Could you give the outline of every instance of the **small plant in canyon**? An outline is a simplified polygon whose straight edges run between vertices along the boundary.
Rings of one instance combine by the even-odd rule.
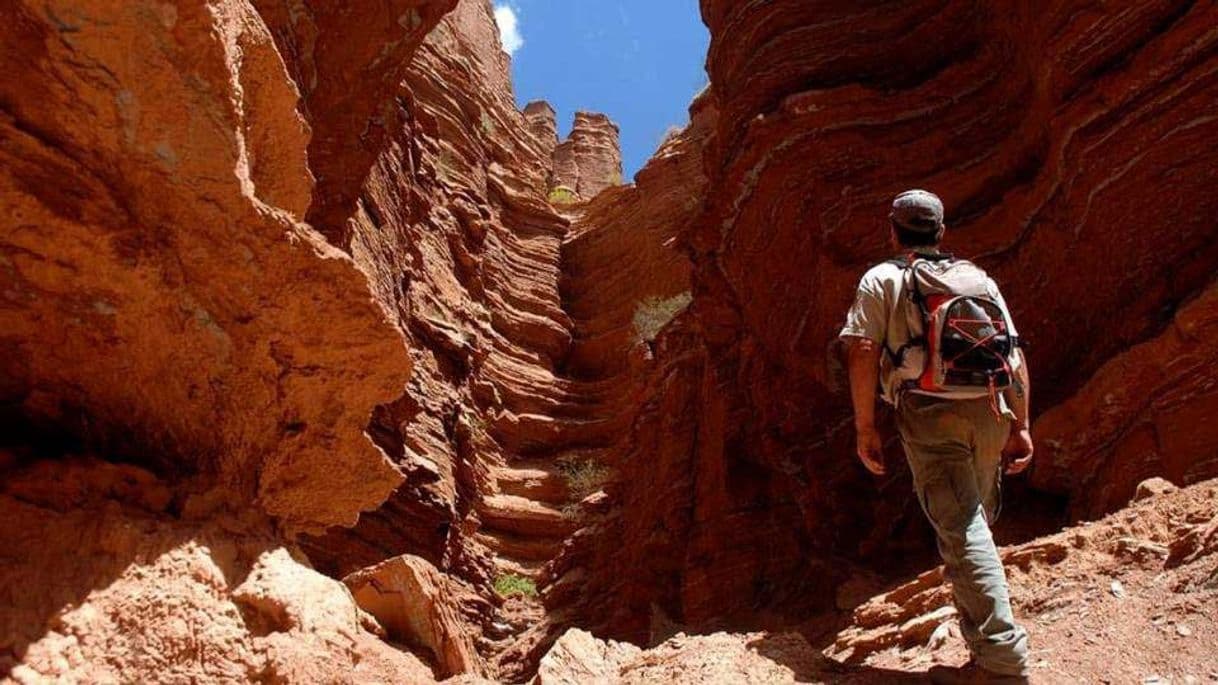
[[[494,589],[497,594],[504,597],[521,596],[532,597],[536,597],[538,593],[535,582],[528,578],[518,575],[509,573],[498,576],[494,582]]]
[[[563,506],[561,510],[563,517],[569,520],[577,521],[582,518],[583,511],[579,502],[572,502]]]
[[[578,501],[599,490],[609,481],[611,474],[609,467],[592,459],[584,459],[572,457],[558,459],[558,466],[566,480],[568,489],[573,500]]]
[[[691,303],[692,299],[691,293],[687,291],[669,298],[649,297],[640,302],[635,311],[633,321],[640,341],[652,342],[659,333],[665,326]]]
[[[478,414],[470,412],[463,415],[466,423],[473,432],[478,433],[485,433],[486,429],[485,419]]]
[[[569,205],[578,202],[578,197],[574,191],[567,187],[559,185],[549,191],[548,198],[550,203],[556,205]]]

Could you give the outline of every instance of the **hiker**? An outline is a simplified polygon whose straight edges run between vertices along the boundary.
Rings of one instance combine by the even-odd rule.
[[[851,392],[857,435],[857,456],[873,475],[886,473],[875,417],[876,391],[895,408],[897,424],[919,502],[933,526],[972,661],[962,669],[933,668],[930,673],[933,683],[1026,683],[1027,635],[1013,618],[1005,574],[989,528],[999,511],[1001,473],[1018,474],[1027,468],[1034,452],[1029,427],[1029,387],[1027,367],[1009,311],[994,281],[976,265],[938,250],[945,230],[943,203],[934,193],[912,189],[895,197],[890,215],[892,238],[901,255],[872,268],[863,276],[840,337],[847,343]]]

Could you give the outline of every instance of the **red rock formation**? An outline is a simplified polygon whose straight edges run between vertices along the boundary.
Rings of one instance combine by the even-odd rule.
[[[421,411],[411,430],[451,440],[452,417],[442,405],[417,406],[406,384],[413,354],[423,360],[411,388],[420,388],[442,354],[460,354],[462,332],[424,323],[438,314],[399,297],[412,278],[391,263],[417,259],[410,249],[387,255],[365,200],[350,194],[370,184],[393,194],[393,209],[411,218],[431,209],[428,187],[387,180],[395,169],[370,163],[415,162],[417,119],[383,119],[386,106],[395,116],[428,116],[405,108],[399,68],[450,3],[398,2],[365,10],[315,5],[204,3],[148,8],[65,2],[4,7],[0,62],[0,193],[8,222],[0,237],[0,319],[6,440],[20,445],[20,458],[5,458],[5,539],[14,552],[0,568],[10,587],[28,587],[0,628],[5,667],[28,677],[137,680],[177,672],[184,678],[256,677],[418,681],[430,667],[378,640],[341,586],[309,569],[287,533],[353,523],[361,510],[377,507],[404,479],[415,489],[461,467],[456,461],[411,461],[399,427]],[[459,219],[481,241],[551,242],[553,257],[541,276],[556,271],[559,220],[544,202],[543,164],[536,164],[534,183],[483,177],[496,195],[529,194],[538,225],[525,238],[486,236],[476,211]],[[49,464],[64,436],[107,457],[147,466],[164,482],[135,469],[110,486],[105,464],[84,467],[88,498],[67,489],[60,468]],[[504,306],[482,316],[484,328],[502,327],[558,354],[566,335],[555,303],[549,317]],[[462,31],[482,31],[476,57],[491,83],[506,83],[506,58],[498,52],[493,26],[478,22]],[[491,268],[486,290],[515,304],[533,297],[524,278],[511,283]],[[215,634],[195,635],[189,649],[174,646],[193,624],[215,625]],[[454,250],[436,282],[452,282],[463,254]],[[448,527],[459,518],[450,500],[439,521]],[[407,352],[402,330],[429,343]],[[143,594],[168,608],[147,614]],[[496,152],[508,162],[515,144],[508,139]],[[494,91],[515,116],[510,90]],[[361,31],[360,45],[343,47],[352,29]],[[162,594],[147,595],[148,578],[156,578]],[[46,591],[36,589],[40,578],[56,578]],[[325,236],[302,218],[325,223]]]
[[[440,675],[444,677],[463,673],[483,674],[486,668],[474,645],[472,634],[460,612],[461,601],[476,604],[479,600],[454,583],[421,558],[404,555],[361,570],[343,579],[360,608],[372,615],[385,630],[388,637],[396,642],[428,650],[431,662],[439,665]]]
[[[404,123],[393,97],[415,50],[443,15],[455,7],[457,0],[397,0],[354,9],[347,3],[321,0],[256,0],[252,2],[271,30],[280,55],[300,93],[299,109],[312,127],[307,151],[310,168],[316,180],[306,220],[342,248],[350,238],[345,223],[354,212],[359,190],[387,137],[397,134]]]
[[[380,629],[361,617],[344,585],[301,564],[302,553],[280,536],[263,516],[252,510],[229,516],[196,515],[192,510],[172,511],[173,487],[140,468],[75,458],[6,471],[0,485],[0,535],[6,551],[0,570],[0,673],[18,682],[279,681],[427,682],[433,677],[426,662],[388,645],[367,628]]]
[[[1117,12],[1059,0],[1001,12],[966,0],[869,9],[843,2],[702,3],[712,35],[709,90],[693,104],[691,126],[664,144],[633,186],[621,186],[617,129],[604,115],[578,114],[570,139],[558,145],[552,110],[541,102],[518,111],[488,0],[396,0],[363,8],[341,3],[225,0],[157,6],[62,0],[0,7],[0,352],[0,416],[14,450],[0,451],[2,538],[14,552],[0,561],[0,670],[30,680],[242,679],[427,681],[434,673],[481,672],[521,681],[568,623],[641,642],[670,635],[674,625],[755,627],[834,611],[860,592],[840,583],[864,564],[888,567],[920,519],[899,478],[876,487],[853,463],[844,383],[833,339],[860,271],[885,254],[884,206],[895,189],[926,184],[946,197],[954,242],[1000,278],[1031,350],[1044,448],[1032,485],[1070,497],[1077,514],[1117,507],[1145,474],[1191,482],[1213,474],[1211,345],[1215,138],[1215,6],[1164,0]],[[597,657],[577,668],[644,679],[678,674],[647,655],[568,639],[551,662]],[[702,657],[721,653],[743,673],[783,679],[806,664],[776,669],[737,642],[677,640],[662,651],[699,672]],[[1186,564],[1211,556],[1213,530],[1190,523],[1167,562]],[[537,581],[542,601],[497,598],[492,581],[508,572]],[[548,193],[565,185],[577,201],[559,212]],[[897,640],[921,638],[927,620],[899,627]],[[367,615],[337,578],[347,577]]]
[[[1111,356],[1161,334],[1175,307],[1205,287],[1218,256],[1213,234],[1216,121],[1206,114],[1214,97],[1215,7],[1191,3],[1155,2],[1131,11],[1083,11],[1076,2],[1044,2],[1007,13],[970,2],[914,3],[877,10],[848,3],[730,3],[705,0],[702,11],[712,34],[709,97],[720,112],[703,155],[707,177],[706,210],[680,234],[692,255],[693,312],[660,336],[648,407],[622,442],[646,457],[629,461],[621,480],[650,485],[628,493],[616,516],[621,535],[607,534],[585,566],[597,570],[592,587],[614,587],[629,604],[605,624],[613,636],[647,638],[646,606],[692,626],[756,624],[772,608],[793,619],[827,605],[833,584],[850,569],[835,557],[887,559],[920,520],[901,478],[876,486],[853,462],[848,399],[834,339],[860,273],[887,254],[886,202],[901,188],[925,185],[943,194],[949,209],[949,247],[980,261],[1002,285],[1030,347],[1038,407],[1045,409],[1072,395]],[[1180,375],[1197,368],[1198,384],[1176,395],[1148,384],[1162,400],[1137,420],[1179,426],[1204,409],[1212,373],[1185,362]],[[1213,461],[1201,455],[1165,467],[1203,478]],[[1137,479],[1113,473],[1114,495],[1097,495],[1109,508]],[[1099,417],[1092,395],[1084,391],[1072,416]],[[1170,360],[1183,348],[1172,336],[1152,358]],[[1152,451],[1136,433],[1122,449],[1144,455]],[[1201,358],[1204,343],[1187,342],[1189,358]],[[1190,399],[1169,409],[1172,396]],[[1131,402],[1121,415],[1140,414]]]
[[[1212,367],[1218,349],[1218,287],[1212,286],[1177,310],[1166,330],[1156,337],[1120,353],[1104,364],[1075,396],[1043,413],[1035,426],[1042,445],[1031,478],[1037,488],[1069,495],[1075,515],[1092,518],[1120,508],[1133,497],[1138,483],[1157,475],[1180,485],[1190,484],[1218,473],[1218,424],[1210,420],[1218,406],[1218,374]]]
[[[555,148],[558,144],[558,139],[556,113],[552,106],[544,101],[534,101],[527,104],[523,112],[530,129],[534,135],[542,145],[542,151],[544,156],[552,158]]]
[[[402,478],[363,433],[374,406],[399,396],[409,368],[399,332],[368,294],[364,273],[301,219],[310,205],[314,175],[307,165],[308,123],[297,111],[298,93],[262,19],[247,5],[198,3],[152,11],[129,5],[61,3],[42,5],[8,4],[2,12],[5,37],[0,53],[3,142],[0,187],[6,225],[0,244],[5,305],[0,311],[5,402],[30,419],[70,431],[176,478],[193,477],[196,491],[218,486],[233,506],[253,499],[291,528],[353,523],[358,512],[383,500]]]
[[[618,127],[604,114],[577,111],[571,132],[567,139],[557,145],[553,152],[553,172],[551,182],[552,187],[562,186],[571,190],[581,199],[590,200],[606,188],[620,184],[622,180],[622,169]]]
[[[405,320],[415,373],[404,398],[376,415],[373,426],[406,476],[406,481],[379,510],[365,514],[353,530],[337,529],[305,545],[318,566],[339,577],[403,552],[415,554],[487,587],[495,572],[486,544],[474,540],[498,489],[496,473],[531,447],[552,440],[553,415],[563,399],[554,365],[565,355],[570,335],[558,294],[559,245],[567,223],[544,202],[549,161],[513,101],[488,2],[466,0],[442,22],[421,47],[398,94],[411,124],[384,149],[364,187],[356,216],[350,222],[355,260],[372,275],[375,296],[393,303]],[[528,505],[507,515],[527,516]]]
[[[664,532],[682,530],[688,514],[667,509],[667,502],[688,501],[695,473],[688,462],[668,450],[687,451],[690,424],[668,424],[661,430],[648,429],[662,414],[677,418],[689,412],[679,404],[657,406],[663,388],[691,380],[686,375],[696,364],[697,355],[663,363],[673,334],[659,331],[679,317],[690,300],[690,263],[675,243],[678,234],[701,210],[706,183],[701,152],[717,116],[711,101],[702,98],[691,107],[691,123],[682,133],[669,139],[636,177],[636,184],[604,190],[580,212],[563,247],[564,307],[574,321],[574,341],[564,369],[581,382],[604,428],[594,457],[613,469],[612,501],[619,513],[579,536],[550,570],[558,580],[547,599],[554,606],[579,604],[583,623],[595,625],[613,613],[618,621],[642,624],[641,632],[628,632],[631,638],[645,639],[653,601],[658,594],[666,594],[674,561],[667,549],[676,542]],[[594,552],[607,553],[612,540],[622,543],[612,571],[602,573]],[[650,462],[664,470],[647,473],[648,481],[633,480],[642,473],[638,462]],[[614,602],[597,601],[602,596],[614,596]],[[657,486],[637,488],[639,481]]]

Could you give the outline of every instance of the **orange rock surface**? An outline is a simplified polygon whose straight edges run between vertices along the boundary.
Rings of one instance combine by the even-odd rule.
[[[553,159],[552,185],[569,188],[586,201],[594,198],[604,189],[622,183],[622,167],[618,128],[605,114],[577,111],[569,137],[554,148]]]
[[[947,200],[950,247],[978,261],[1001,282],[1031,356],[1040,455],[1029,477],[1014,484],[1014,538],[1138,504],[1101,524],[1008,549],[1017,608],[1083,657],[1056,661],[1065,674],[1135,676],[1140,665],[1122,661],[1105,670],[1051,597],[1058,590],[1107,618],[1157,666],[1169,655],[1130,627],[1158,609],[1203,630],[1213,598],[1213,477],[1218,474],[1214,356],[1218,122],[1215,118],[1218,6],[1158,0],[1133,7],[1051,0],[1001,10],[961,0],[866,7],[846,2],[701,3],[710,32],[709,86],[631,185],[622,185],[618,127],[603,114],[580,112],[565,142],[546,102],[518,109],[490,1],[179,0],[162,4],[19,0],[0,6],[0,553],[0,678],[31,681],[486,682],[616,682],[827,679],[873,683],[961,655],[935,572],[930,544],[903,470],[877,484],[854,463],[846,381],[834,339],[860,273],[887,255],[885,206],[896,189],[927,185]],[[1098,572],[1125,578],[1137,601],[1117,606],[1052,577],[1063,568],[1076,585]],[[1209,644],[1196,640],[1176,651],[1192,671]]]

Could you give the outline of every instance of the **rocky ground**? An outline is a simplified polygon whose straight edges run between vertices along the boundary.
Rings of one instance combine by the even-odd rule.
[[[1011,584],[1015,613],[1030,632],[1032,683],[1218,683],[1218,480],[1180,490],[1148,483],[1140,501],[1109,517],[1002,551]],[[960,666],[969,659],[938,569],[869,599],[841,619],[847,627],[834,629],[821,619],[796,632],[679,634],[646,651],[629,644],[601,641],[578,629],[565,634],[542,661],[537,681],[543,685],[591,682],[615,683],[800,682],[855,683],[925,682],[925,671],[934,665]]]

